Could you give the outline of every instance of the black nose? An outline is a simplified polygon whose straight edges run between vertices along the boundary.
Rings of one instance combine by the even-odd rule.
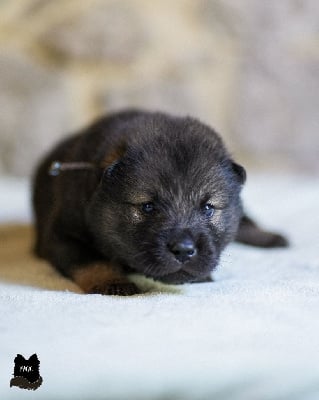
[[[191,258],[196,255],[197,250],[194,241],[190,238],[184,238],[180,240],[178,240],[173,242],[168,245],[170,252],[174,254],[175,258],[179,261],[183,263],[187,261]]]

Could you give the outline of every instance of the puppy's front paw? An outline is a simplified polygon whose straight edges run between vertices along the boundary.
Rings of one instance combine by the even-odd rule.
[[[107,282],[99,284],[98,284],[94,286],[90,289],[88,293],[93,294],[113,295],[122,296],[130,296],[132,295],[141,293],[140,291],[134,283],[128,282]]]
[[[77,269],[76,268],[73,274],[73,279],[82,289],[84,293],[91,294],[113,295],[124,296],[128,296],[141,293],[135,284],[127,280],[126,275],[122,274],[120,269],[116,265],[103,263],[99,264],[90,264]]]

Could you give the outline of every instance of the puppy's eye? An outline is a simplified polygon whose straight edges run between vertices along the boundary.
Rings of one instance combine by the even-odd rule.
[[[155,209],[154,203],[150,202],[146,203],[143,203],[142,206],[142,210],[143,212],[148,214],[152,213]]]
[[[202,206],[202,211],[205,216],[209,218],[213,216],[215,210],[213,205],[209,203],[207,203]]]

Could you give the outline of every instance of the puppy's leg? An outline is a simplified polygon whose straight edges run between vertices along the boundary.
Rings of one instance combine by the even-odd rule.
[[[286,238],[278,234],[262,230],[255,222],[245,215],[243,215],[240,222],[237,234],[235,240],[242,243],[254,246],[261,247],[269,248],[274,247],[284,247],[288,246],[288,242]]]
[[[78,269],[74,269],[71,273],[72,278],[82,289],[85,293],[111,295],[117,295],[126,296],[141,293],[134,283],[130,282],[117,266],[113,266],[112,264],[100,263],[94,263],[85,266],[81,265]]]
[[[55,234],[51,234],[45,242],[48,245],[43,249],[46,259],[54,266],[65,276],[70,278],[78,284],[85,293],[95,293],[109,295],[132,295],[140,292],[134,283],[129,282],[125,275],[122,271],[120,266],[114,264],[97,258],[96,254],[88,247],[83,243],[73,239],[65,237],[62,239]]]
[[[214,280],[210,274],[204,277],[198,278],[198,279],[193,282],[196,283],[194,282],[198,283],[201,283],[214,282]]]

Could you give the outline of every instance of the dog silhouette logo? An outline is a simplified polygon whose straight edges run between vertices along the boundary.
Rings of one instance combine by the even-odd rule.
[[[17,354],[14,360],[15,365],[14,366],[14,377],[10,381],[10,387],[16,386],[22,389],[35,390],[39,388],[42,383],[43,379],[40,375],[39,368],[40,362],[36,354],[30,355],[29,359],[25,359],[21,354]]]

